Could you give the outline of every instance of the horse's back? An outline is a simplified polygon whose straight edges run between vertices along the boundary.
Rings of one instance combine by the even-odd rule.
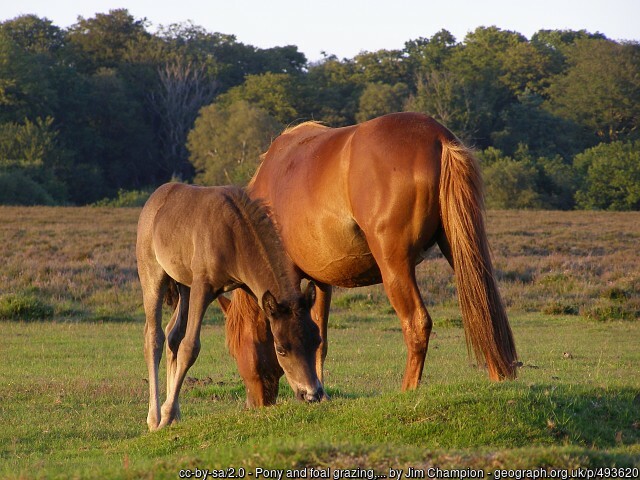
[[[438,185],[442,142],[454,138],[451,133],[431,118],[420,114],[403,113],[387,115],[355,126],[334,129],[306,124],[288,131],[273,142],[251,184],[252,196],[263,198],[272,208],[279,224],[287,250],[297,265],[311,277],[333,285],[353,286],[380,282],[380,275],[370,249],[370,242],[384,231],[403,230],[393,234],[407,237],[420,248],[432,238],[439,225]]]

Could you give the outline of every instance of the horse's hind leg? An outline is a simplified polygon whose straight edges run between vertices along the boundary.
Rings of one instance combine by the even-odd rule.
[[[147,421],[150,430],[156,430],[161,419],[159,402],[158,379],[158,368],[162,353],[163,344],[165,339],[161,326],[162,304],[168,281],[168,277],[159,265],[151,267],[139,264],[139,273],[141,282],[145,315],[144,342],[144,355],[148,370],[149,392],[149,407]]]
[[[384,287],[391,303],[400,318],[402,329],[407,350],[407,359],[402,386],[403,391],[417,388],[421,378],[427,351],[429,338],[432,327],[432,320],[422,301],[416,281],[414,268],[408,265],[388,266],[382,271]]]
[[[184,285],[178,283],[179,301],[170,321],[165,328],[165,332],[167,343],[166,349],[167,359],[167,396],[169,396],[173,385],[177,364],[177,355],[180,344],[185,335],[189,305],[189,300],[190,288]],[[178,406],[177,418],[181,417]]]
[[[385,249],[385,245],[372,240],[370,247],[380,269],[384,287],[391,304],[399,317],[407,350],[407,359],[402,386],[403,391],[417,388],[421,378],[427,351],[429,338],[432,327],[432,320],[423,302],[416,282],[414,262],[404,254],[399,254],[395,244]]]

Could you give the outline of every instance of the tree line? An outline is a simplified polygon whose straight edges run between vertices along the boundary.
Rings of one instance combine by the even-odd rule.
[[[459,41],[445,29],[430,37],[406,41],[403,49],[363,52],[350,59],[328,55],[312,63],[293,45],[263,49],[241,43],[232,35],[211,32],[190,22],[159,27],[152,32],[146,20],[135,18],[124,8],[82,19],[65,30],[36,15],[25,15],[0,23],[0,204],[88,204],[132,190],[146,191],[171,178],[203,184],[244,183],[252,175],[270,141],[289,125],[312,119],[335,127],[353,124],[390,112],[408,110],[429,113],[479,152],[487,189],[487,204],[493,208],[640,209],[640,45],[636,42],[618,42],[588,31],[540,30],[529,39],[516,32],[481,26]]]

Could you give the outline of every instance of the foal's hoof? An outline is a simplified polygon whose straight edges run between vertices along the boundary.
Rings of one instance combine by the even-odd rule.
[[[147,423],[150,433],[159,429],[159,423],[160,423],[158,419],[154,417],[148,416],[147,419]]]

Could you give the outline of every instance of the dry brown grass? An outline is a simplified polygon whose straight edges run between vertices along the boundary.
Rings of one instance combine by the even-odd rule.
[[[620,319],[637,319],[640,313],[640,258],[637,253],[640,242],[640,213],[517,211],[489,211],[487,228],[501,290],[508,309],[512,311],[539,311],[554,315],[577,314],[597,320]],[[84,320],[142,320],[141,297],[135,265],[135,232],[139,209],[91,208],[0,207],[0,254],[2,261],[0,272],[0,303],[10,295],[36,299],[53,307],[54,317]],[[427,260],[418,267],[419,283],[427,305],[449,309],[457,316],[457,302],[451,269],[435,247]],[[382,289],[378,286],[356,291],[340,290],[336,296],[336,306],[351,304],[347,298],[372,298],[375,304],[387,302]]]
[[[52,305],[58,317],[102,319],[129,319],[139,313],[141,300],[135,267],[135,233],[139,209],[12,207],[0,207],[0,251],[4,264],[0,274],[0,295],[34,296]]]

